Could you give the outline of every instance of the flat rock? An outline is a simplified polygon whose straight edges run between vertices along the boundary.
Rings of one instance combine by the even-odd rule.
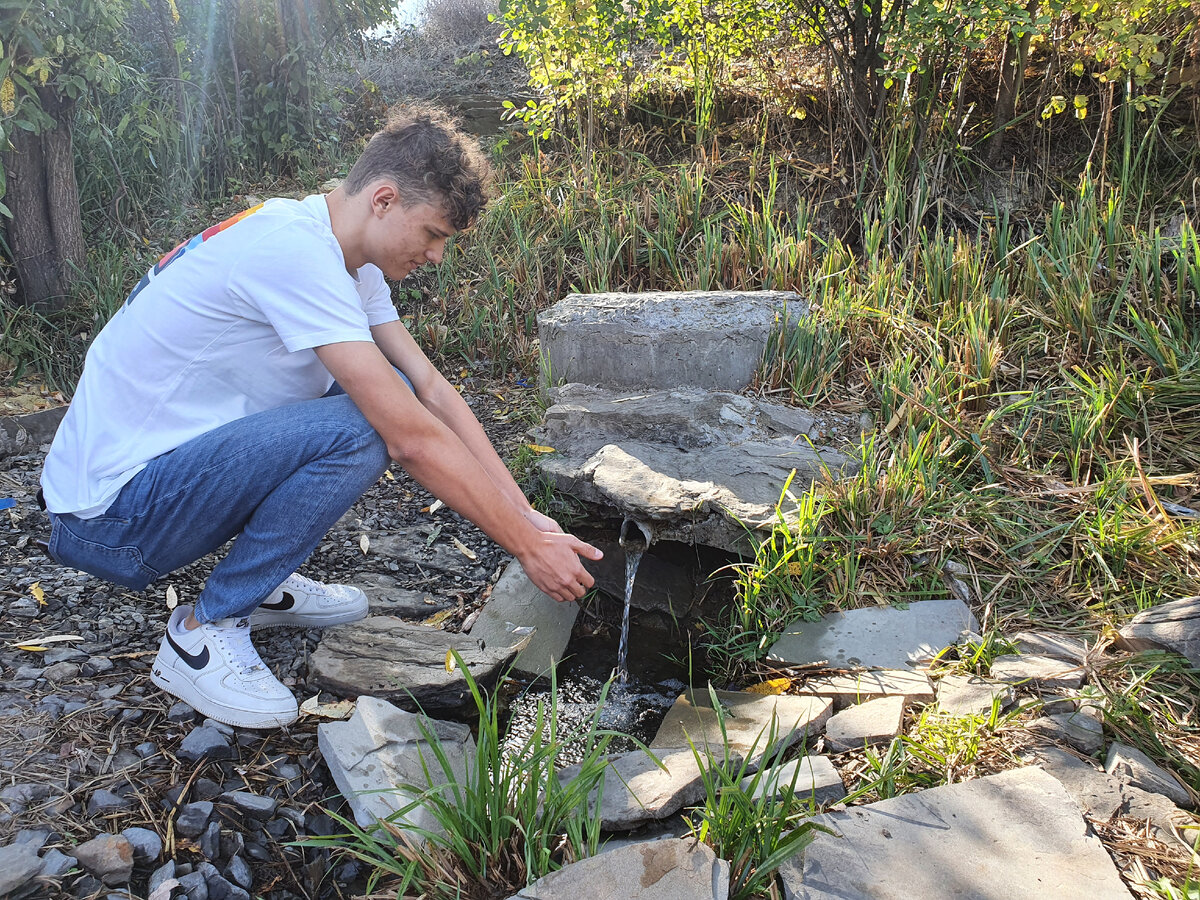
[[[562,659],[579,611],[578,603],[557,601],[537,588],[530,580],[518,561],[513,561],[498,581],[470,631],[470,636],[480,641],[485,649],[490,646],[509,647],[528,637],[528,642],[513,661],[513,669],[538,677],[547,675]]]
[[[952,716],[959,717],[971,715],[987,716],[991,713],[998,699],[1001,711],[1007,708],[1014,702],[1013,688],[1008,683],[984,678],[972,675],[956,675],[950,674],[940,679],[937,688],[937,703],[940,710]]]
[[[814,755],[792,760],[756,776],[752,775],[745,777],[740,786],[755,799],[791,792],[801,799],[811,799],[816,805],[823,806],[838,802],[846,797],[845,787],[835,766],[826,756]]]
[[[1193,666],[1200,667],[1200,596],[1194,596],[1159,605],[1140,613],[1121,629],[1116,643],[1118,647],[1129,650],[1164,649],[1176,652],[1186,657]]]
[[[1088,645],[1082,640],[1074,636],[1058,633],[1035,631],[1021,631],[1011,637],[1021,655],[1034,655],[1067,661],[1079,665],[1086,660],[1088,653]]]
[[[676,390],[630,395],[573,384],[561,387],[533,439],[557,452],[539,455],[535,466],[546,481],[588,506],[597,517],[632,516],[652,526],[657,539],[703,544],[730,550],[753,549],[746,529],[773,525],[781,488],[795,469],[793,490],[831,473],[856,471],[856,463],[832,447],[833,437],[819,445],[808,434],[822,429],[812,417],[794,415],[788,408],[735,395]],[[846,438],[858,434],[856,425],[828,426]]]
[[[726,900],[729,888],[729,863],[718,858],[707,845],[691,840],[670,838],[633,844],[576,862],[539,879],[509,899],[512,900],[656,900]]]
[[[435,720],[404,711],[378,698],[365,696],[359,698],[354,714],[347,721],[322,723],[318,727],[318,745],[335,782],[351,808],[359,825],[367,827],[409,805],[422,790],[448,781],[428,736],[436,737],[458,781],[464,779],[467,766],[476,749],[467,725]],[[418,806],[395,819],[396,824],[407,829],[437,830],[436,820],[424,806]]]
[[[757,768],[764,757],[772,757],[783,749],[821,734],[832,712],[832,701],[824,698],[785,695],[771,696],[732,691],[715,691],[716,696],[724,712],[724,734],[707,690],[691,690],[679,697],[666,715],[650,746],[653,750],[692,745],[719,757],[725,745],[750,761],[751,768]]]
[[[898,735],[902,729],[905,701],[902,696],[882,698],[848,707],[830,718],[826,726],[826,739],[830,747],[836,751],[852,750],[883,743],[888,743]]]
[[[364,592],[368,599],[368,614],[372,616],[392,616],[412,620],[423,620],[440,611],[455,605],[455,601],[449,598],[420,591],[416,591],[400,587],[397,581],[389,575],[373,574],[364,577],[356,583]]]
[[[371,617],[360,621],[326,629],[310,661],[310,680],[313,686],[347,697],[367,695],[386,699],[410,711],[422,710],[431,715],[474,710],[474,704],[462,673],[457,670],[446,672],[446,654],[455,649],[482,688],[490,688],[522,646],[482,648],[476,638],[406,622],[393,617]]]
[[[904,697],[909,705],[925,705],[934,701],[935,695],[933,684],[924,671],[908,670],[871,670],[829,677],[808,679],[800,687],[800,693],[826,697],[833,700],[835,710],[840,710],[854,704],[883,697],[896,696]]]
[[[1191,796],[1185,786],[1170,772],[1156,763],[1146,754],[1134,747],[1120,742],[1114,742],[1109,749],[1105,765],[1105,771],[1133,786],[1152,793],[1162,794],[1177,806],[1190,809],[1193,804]]]
[[[701,771],[693,751],[689,748],[655,750],[653,760],[645,751],[637,750],[610,757],[605,773],[600,808],[601,826],[608,831],[628,830],[646,823],[661,820],[702,799],[705,793]],[[572,765],[558,771],[559,782],[564,786],[580,774],[580,766]],[[595,811],[596,795],[589,797],[589,809]],[[731,755],[731,765],[739,765],[741,760]]]
[[[38,855],[38,849],[36,845],[17,843],[0,848],[0,897],[6,896],[24,886],[41,872],[43,864]]]
[[[1157,837],[1169,843],[1178,840],[1177,826],[1190,819],[1163,795],[1144,791],[1108,774],[1092,761],[1083,759],[1067,750],[1050,746],[1036,747],[1026,758],[1038,765],[1060,782],[1078,806],[1092,818],[1105,822],[1116,816],[1126,816],[1150,821]],[[1190,844],[1181,843],[1186,849],[1191,850]]]
[[[369,554],[419,566],[423,569],[478,578],[486,577],[486,573],[454,547],[448,537],[434,535],[435,525],[398,528],[388,532],[371,535]]]
[[[63,406],[15,416],[0,416],[0,459],[30,452],[37,449],[41,444],[52,441],[58,427],[66,413],[68,406]]]
[[[1039,717],[1026,726],[1029,731],[1054,741],[1065,743],[1089,756],[1099,752],[1103,747],[1103,725],[1099,719],[1082,711],[1075,711]]]
[[[681,386],[694,386],[712,390],[740,391],[751,383],[760,364],[770,335],[785,311],[793,321],[808,310],[798,294],[774,291],[690,291],[672,292],[569,294],[537,317],[540,345],[553,380],[610,386],[669,389]]]
[[[939,652],[959,641],[963,635],[978,631],[978,623],[968,607],[959,599],[915,601],[903,609],[896,607],[871,607],[829,614],[814,622],[798,621],[785,628],[784,636],[770,649],[768,659],[790,665],[805,665],[822,662],[838,668],[898,669],[926,667]]]
[[[1053,898],[1057,900],[1130,900],[1130,894],[1100,841],[1095,837],[1063,786],[1041,769],[1029,767],[818,816],[812,820],[833,830],[836,834],[819,833],[803,854],[784,863],[780,870],[787,900],[905,900],[916,897],[960,897],[975,900],[1010,900],[1014,898]]]
[[[990,666],[990,673],[993,678],[1016,686],[1031,685],[1041,690],[1056,691],[1079,689],[1084,679],[1084,671],[1077,663],[1040,655],[1003,655],[995,658]]]

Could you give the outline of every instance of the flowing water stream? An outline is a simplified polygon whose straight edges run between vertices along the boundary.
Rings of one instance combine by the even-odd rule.
[[[616,683],[624,686],[628,681],[629,675],[627,662],[629,629],[632,594],[638,568],[642,558],[650,543],[650,533],[648,528],[642,524],[631,519],[626,519],[622,525],[619,542],[626,554],[626,572],[624,592],[624,606],[616,674]]]

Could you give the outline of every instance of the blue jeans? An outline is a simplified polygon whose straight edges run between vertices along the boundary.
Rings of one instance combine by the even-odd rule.
[[[215,567],[194,607],[199,622],[247,615],[307,559],[328,530],[383,473],[390,461],[386,445],[347,395],[336,388],[324,397],[251,415],[212,430],[151,461],[121,492],[102,516],[84,520],[70,514],[52,515],[50,553],[58,562],[140,591],[153,581],[212,552],[234,537],[230,552]]]

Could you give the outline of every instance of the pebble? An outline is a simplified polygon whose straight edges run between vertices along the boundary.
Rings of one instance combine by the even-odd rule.
[[[254,819],[265,820],[272,817],[278,807],[278,801],[272,797],[256,794],[246,791],[231,791],[222,796],[242,812]]]
[[[209,727],[206,725],[195,729],[186,736],[180,746],[178,753],[179,757],[189,762],[197,762],[207,759],[228,759],[233,757],[233,752],[227,736],[217,729]]]
[[[241,856],[235,855],[230,858],[225,874],[228,879],[245,889],[248,890],[252,887],[253,879],[252,871],[244,859]]]
[[[76,866],[78,862],[75,857],[66,855],[57,849],[51,849],[42,855],[42,865],[40,876],[44,878],[59,879]]]
[[[124,884],[129,881],[133,866],[133,849],[129,841],[122,835],[103,834],[77,846],[74,850],[74,854],[82,867],[109,886]]]
[[[216,821],[210,821],[199,840],[200,851],[207,861],[218,859],[220,855],[222,830],[220,824]]]
[[[133,849],[135,863],[146,863],[156,861],[163,850],[163,841],[156,832],[147,828],[134,826],[124,829],[121,833],[130,843]]]
[[[200,872],[194,872],[185,875],[179,879],[180,887],[184,890],[187,900],[208,900],[209,894],[207,883],[204,874]]]
[[[211,801],[197,801],[183,805],[176,818],[175,830],[184,837],[197,838],[203,833],[213,812],[213,805]]]
[[[174,860],[169,860],[153,871],[149,877],[147,885],[147,893],[152,896],[156,889],[166,881],[176,877],[176,864]]]
[[[181,701],[173,704],[168,711],[167,716],[167,721],[177,724],[185,724],[192,723],[198,714],[186,703]]]
[[[106,789],[99,789],[92,794],[88,802],[87,811],[89,815],[98,815],[127,808],[133,804],[131,800]]]

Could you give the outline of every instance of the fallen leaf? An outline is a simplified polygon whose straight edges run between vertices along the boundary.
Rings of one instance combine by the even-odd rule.
[[[177,590],[172,586],[168,586],[166,590],[166,605],[169,610],[174,610],[178,605],[179,600]]]
[[[436,500],[424,509],[431,514],[435,513],[446,505],[440,500]]]
[[[453,651],[447,650],[445,658],[445,671],[448,673],[452,673],[456,668],[456,661],[453,654]]]
[[[791,684],[791,679],[784,677],[768,680],[745,688],[746,692],[763,695],[778,695],[783,693]]]
[[[391,481],[395,481],[395,477],[391,470],[385,470],[384,475],[386,479]]]
[[[353,713],[355,705],[354,700],[341,700],[330,703],[321,703],[319,693],[303,701],[299,708],[301,713],[329,719],[340,720],[348,719]]]
[[[421,624],[432,627],[436,627],[448,619],[456,612],[453,607],[438,612],[422,622]]]
[[[368,554],[370,543],[368,536],[365,533],[360,536],[359,543],[360,550],[364,555]]]
[[[19,649],[25,649],[29,645],[41,645],[76,640],[85,640],[82,636],[74,634],[62,634],[34,639],[9,645],[11,647],[15,647]]]
[[[426,543],[426,547],[430,547],[440,535],[444,526],[438,524],[430,533]]]
[[[29,644],[18,644],[15,648],[29,652],[43,652],[48,650],[48,647]]]
[[[530,444],[525,445],[535,453],[543,454],[556,452],[555,448],[540,445]]]
[[[35,582],[29,586],[29,590],[40,606],[46,605],[44,592],[40,585],[40,582]]]
[[[468,547],[456,537],[452,537],[452,541],[457,550],[464,556],[473,561],[477,560],[477,554]]]

